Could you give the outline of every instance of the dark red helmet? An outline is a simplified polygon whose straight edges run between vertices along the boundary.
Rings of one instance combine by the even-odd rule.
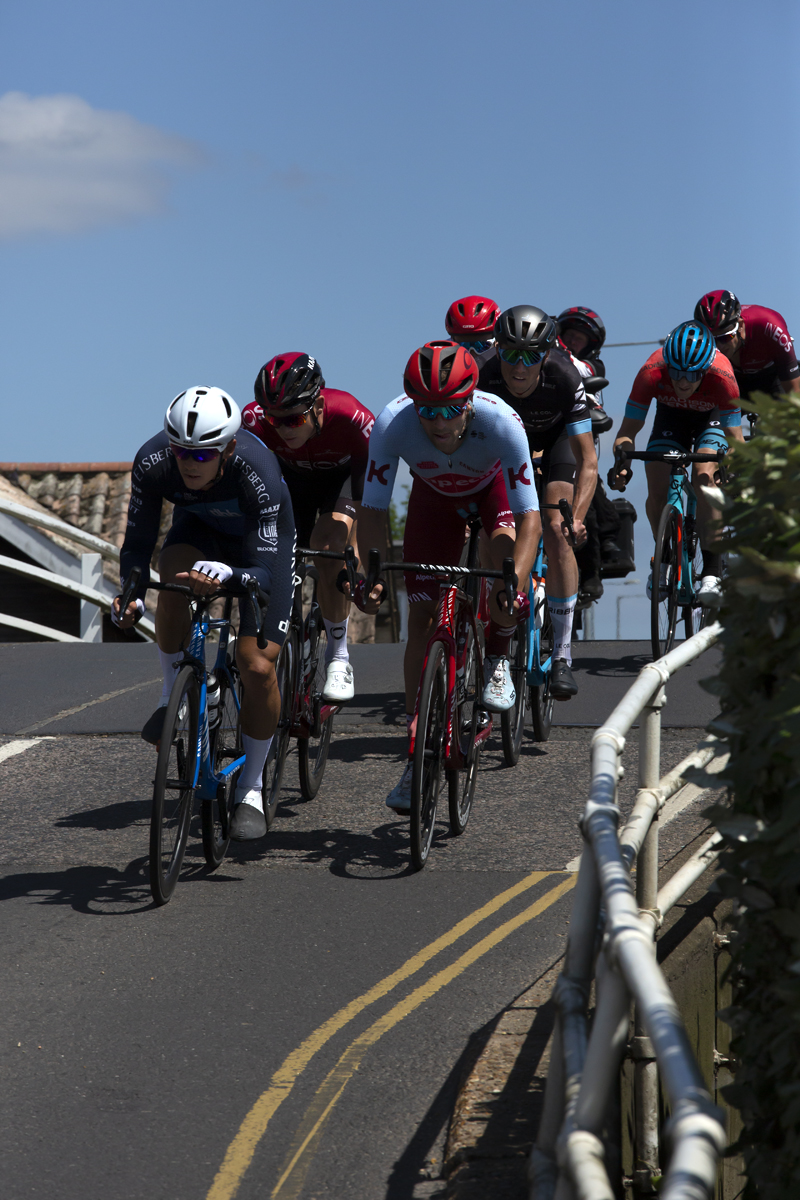
[[[492,336],[495,323],[500,312],[498,305],[487,297],[472,295],[453,302],[447,312],[445,320],[446,330],[453,340],[459,341],[475,338],[480,334]]]
[[[563,311],[557,318],[559,333],[571,329],[577,330],[585,334],[589,340],[586,347],[585,354],[590,355],[597,354],[601,349],[606,337],[606,330],[603,322],[597,313],[587,307],[579,306],[573,306]]]
[[[294,408],[304,404],[310,406],[316,400],[325,384],[318,362],[306,353],[285,353],[275,357],[263,366],[259,373],[254,386],[255,399],[262,407],[284,409]]]
[[[703,325],[715,336],[725,335],[734,332],[741,316],[741,304],[737,298],[732,292],[725,290],[716,290],[705,294],[697,304],[694,313],[694,320]]]
[[[437,405],[467,402],[478,383],[479,370],[476,361],[466,349],[450,341],[433,341],[414,351],[407,363],[404,375],[404,388],[406,395],[416,402]]]

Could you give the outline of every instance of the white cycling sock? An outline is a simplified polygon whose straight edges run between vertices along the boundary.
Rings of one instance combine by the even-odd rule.
[[[261,787],[263,770],[273,738],[271,737],[261,740],[242,734],[243,747],[246,755],[245,762],[237,781],[237,791],[248,791],[252,789]],[[261,807],[260,796],[255,806]]]
[[[335,660],[349,662],[349,656],[347,638],[349,616],[342,621],[330,621],[324,618],[323,620],[327,636],[327,644],[325,656],[326,665]]]
[[[548,595],[548,605],[553,628],[554,640],[553,659],[564,658],[569,666],[572,662],[571,647],[572,628],[577,594],[564,598],[560,598]]]
[[[182,658],[183,654],[182,650],[172,653],[163,651],[159,648],[159,656],[163,677],[163,682],[161,698],[159,703],[159,707],[164,706],[168,703],[169,698],[176,676],[175,665]]]

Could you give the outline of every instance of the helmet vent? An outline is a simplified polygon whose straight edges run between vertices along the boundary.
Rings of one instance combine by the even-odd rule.
[[[190,439],[193,434],[195,425],[198,418],[198,412],[192,411],[187,416],[187,434]]]
[[[198,440],[202,443],[212,441],[219,438],[223,434],[222,426],[220,428],[202,435]]]
[[[222,396],[224,407],[225,407],[227,416],[230,417],[232,413],[232,410],[227,398],[223,394],[223,398]]]

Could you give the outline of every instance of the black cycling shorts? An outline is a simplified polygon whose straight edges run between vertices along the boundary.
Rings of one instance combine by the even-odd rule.
[[[709,413],[657,404],[651,433],[647,446],[648,451],[682,450],[688,452],[728,450],[728,443],[716,409]]]
[[[189,545],[198,552],[198,559],[220,562],[230,566],[247,566],[243,561],[242,538],[223,534],[213,529],[193,514],[177,508],[174,511],[173,523],[164,543],[164,547],[177,544]],[[291,536],[282,533],[279,525],[278,550],[269,567],[271,579],[269,608],[267,612],[265,630],[268,641],[282,645],[288,632],[294,587],[294,546]],[[256,636],[258,631],[255,614],[247,594],[238,596],[240,616],[239,636]]]
[[[561,424],[534,439],[529,437],[529,443],[532,456],[542,455],[538,464],[541,470],[543,483],[558,482],[574,484],[576,475],[577,466],[565,424]]]
[[[311,470],[294,470],[281,462],[281,469],[291,497],[297,534],[297,546],[303,548],[309,547],[311,535],[319,516],[337,511],[355,520],[356,508],[351,489],[351,472],[349,466],[339,469]]]

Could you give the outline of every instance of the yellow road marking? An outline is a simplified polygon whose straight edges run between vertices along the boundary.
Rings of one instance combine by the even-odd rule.
[[[516,930],[539,915],[575,886],[577,875],[571,875],[522,912],[490,933],[448,967],[443,969],[413,991],[376,1021],[347,1048],[319,1088],[303,1119],[291,1146],[283,1170],[271,1195],[271,1200],[297,1200],[315,1153],[324,1124],[347,1084],[359,1067],[366,1052],[387,1032]]]
[[[399,984],[421,969],[424,965],[502,907],[555,872],[544,871],[532,873],[456,924],[452,929],[429,944],[399,968],[334,1014],[290,1053],[273,1075],[268,1088],[257,1100],[246,1116],[230,1146],[205,1200],[230,1200],[235,1195],[270,1120],[292,1089],[297,1078],[315,1055],[333,1036],[371,1004],[384,997]]]

